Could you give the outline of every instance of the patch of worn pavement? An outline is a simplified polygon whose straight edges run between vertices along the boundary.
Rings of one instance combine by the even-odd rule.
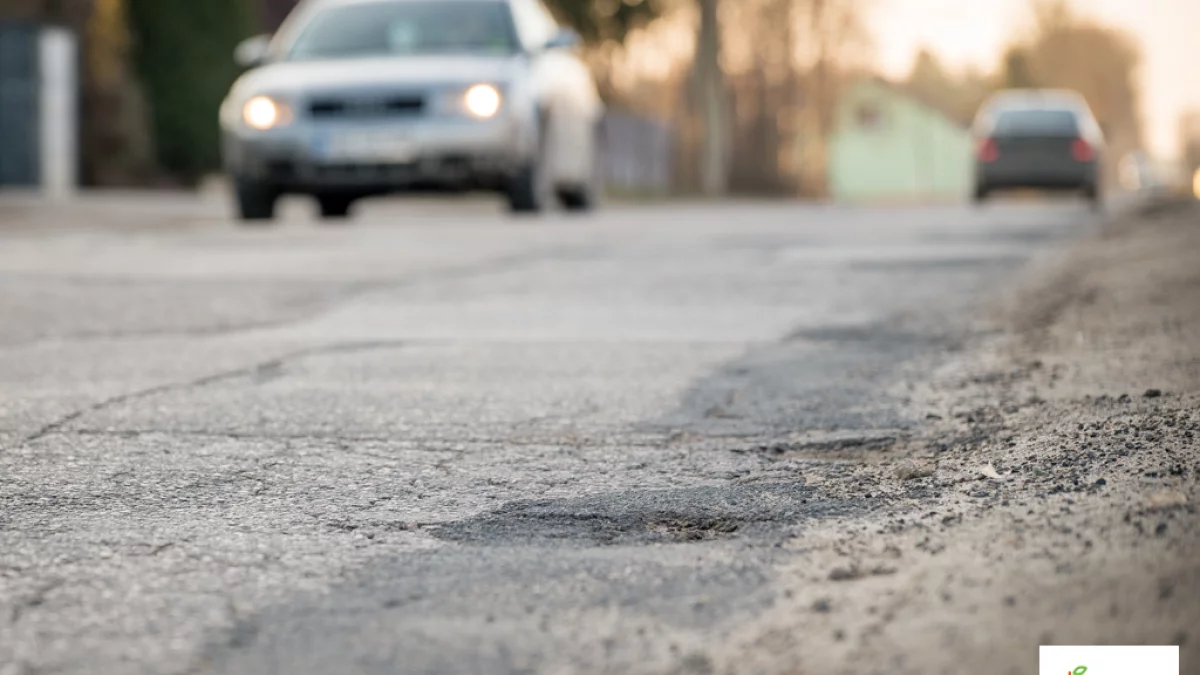
[[[310,286],[262,296],[269,325],[249,326],[230,286],[204,286],[226,305],[189,324],[130,314],[106,324],[102,305],[124,303],[123,294],[95,294],[97,321],[59,309],[77,305],[69,283],[46,297],[47,310],[0,352],[13,440],[1,455],[5,527],[0,530],[0,587],[15,618],[0,627],[0,661],[20,669],[71,672],[716,672],[741,640],[800,603],[827,617],[843,611],[838,597],[807,599],[810,592],[892,583],[908,577],[907,553],[860,554],[856,543],[922,526],[934,532],[913,544],[916,555],[937,556],[947,545],[935,535],[958,524],[937,466],[926,472],[928,411],[906,387],[980,334],[963,320],[979,300],[1016,273],[1015,249],[1032,255],[1045,241],[1012,242],[999,251],[987,237],[1028,229],[1074,234],[1088,222],[1075,212],[1029,209],[808,213],[801,209],[741,206],[609,214],[592,228],[464,224],[394,229],[377,223],[333,234],[188,233],[141,249],[113,239],[97,251],[68,241],[0,253],[0,273],[130,275],[168,295],[181,288],[162,279],[249,278],[313,282],[314,259],[327,262],[315,280],[342,289],[327,297]],[[986,440],[993,417],[945,414],[952,427],[930,431],[950,453]],[[841,641],[815,630],[809,646],[835,657]],[[966,244],[939,246],[935,239],[965,234]],[[205,303],[205,292],[187,292],[182,305]]]
[[[822,500],[799,482],[783,484],[711,486],[674,490],[637,491],[576,499],[527,501],[508,504],[496,511],[464,521],[441,526],[433,533],[439,538],[464,543],[500,545],[576,542],[595,545],[622,545],[698,541],[741,534],[759,536],[802,521],[869,510],[863,502]]]

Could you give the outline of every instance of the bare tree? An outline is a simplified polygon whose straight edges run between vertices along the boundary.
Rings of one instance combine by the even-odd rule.
[[[1141,59],[1139,47],[1135,40],[1121,29],[1104,25],[1077,14],[1062,0],[1034,0],[1035,29],[1031,40],[1022,48],[1027,57],[1029,77],[1036,86],[1071,89],[1079,92],[1089,103],[1106,132],[1113,155],[1118,157],[1143,147],[1143,131],[1139,108],[1141,90],[1138,74]]]
[[[799,0],[799,29],[797,38],[802,66],[806,66],[801,83],[806,125],[799,133],[808,134],[815,140],[810,164],[803,172],[809,183],[806,192],[817,197],[826,197],[827,141],[835,129],[837,105],[848,75],[861,67],[870,47],[869,34],[865,28],[860,0]]]
[[[970,70],[955,73],[948,70],[932,52],[921,49],[903,86],[913,95],[947,115],[960,124],[969,125],[980,105],[992,91],[994,86],[993,78],[981,72]],[[1004,78],[1008,76],[1006,66]]]
[[[1180,121],[1179,135],[1180,141],[1180,158],[1182,166],[1189,180],[1194,173],[1200,169],[1200,110],[1191,110],[1184,113]]]

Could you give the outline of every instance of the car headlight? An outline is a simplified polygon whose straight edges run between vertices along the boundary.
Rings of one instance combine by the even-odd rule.
[[[494,85],[480,84],[471,87],[467,90],[463,98],[463,104],[467,112],[478,118],[487,119],[495,116],[500,110],[502,103],[502,97],[500,92]]]
[[[263,131],[285,125],[290,122],[291,113],[287,106],[266,96],[257,96],[247,101],[243,108],[243,119],[247,125],[254,129]]]

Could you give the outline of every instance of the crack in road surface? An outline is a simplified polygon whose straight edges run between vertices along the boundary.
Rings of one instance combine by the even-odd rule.
[[[317,356],[402,348],[408,343],[401,341],[376,340],[339,342],[297,350],[247,366],[224,371],[180,382],[167,383],[113,396],[67,414],[49,423],[22,439],[21,444],[28,444],[60,431],[72,423],[84,417],[113,407],[166,393],[199,389],[218,383],[245,378],[249,379],[259,385],[280,377],[287,365],[293,362]]]

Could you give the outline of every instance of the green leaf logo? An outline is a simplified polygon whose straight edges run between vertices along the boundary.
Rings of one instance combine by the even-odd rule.
[[[1084,675],[1088,669],[1086,666],[1079,666],[1074,669],[1071,675]]]

